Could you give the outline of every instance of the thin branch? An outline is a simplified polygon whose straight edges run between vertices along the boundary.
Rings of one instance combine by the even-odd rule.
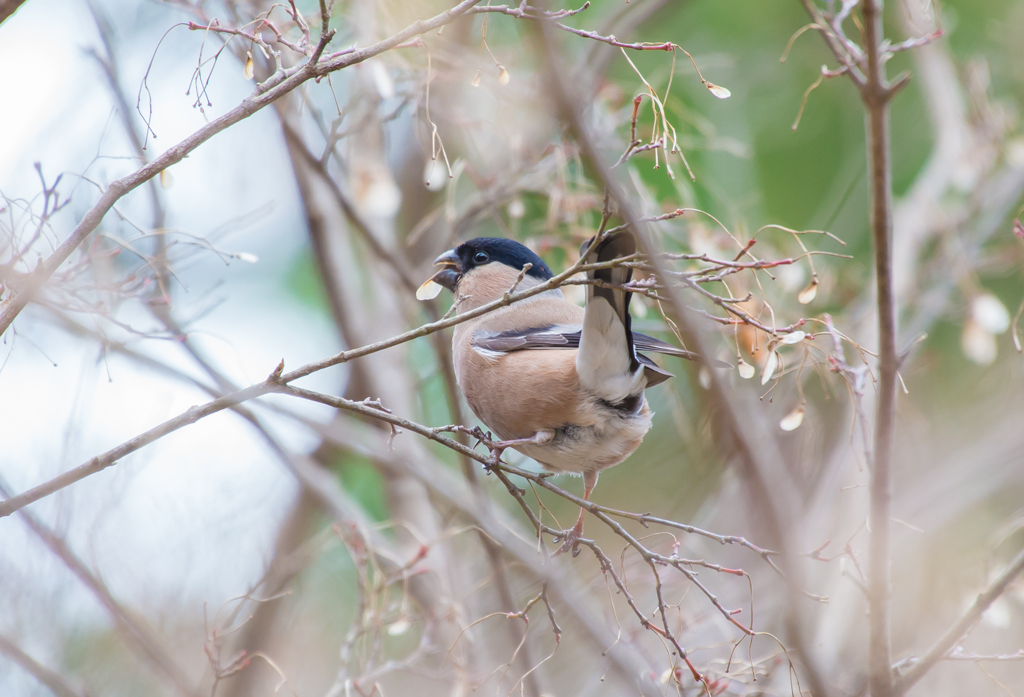
[[[883,32],[880,0],[862,0],[864,47],[867,60],[867,82],[861,92],[868,119],[869,188],[871,195],[871,225],[875,262],[879,349],[879,375],[870,486],[870,534],[868,579],[869,633],[869,689],[873,697],[890,697],[893,693],[891,634],[891,536],[892,474],[896,411],[898,357],[896,348],[897,328],[892,259],[892,185],[889,116],[890,87],[886,80],[882,52]]]
[[[500,308],[559,286],[563,281],[581,270],[606,267],[607,264],[585,264],[582,258],[564,272],[542,283],[509,296],[504,297],[457,316],[426,324],[411,331],[312,363],[285,374],[283,361],[267,380],[199,406],[195,406],[183,413],[60,475],[32,489],[0,502],[0,519],[25,506],[115,464],[119,460],[166,435],[208,416],[241,403],[278,390],[281,386],[324,369],[384,350],[456,325]]]
[[[495,447],[483,433],[475,432],[476,437],[491,448],[492,454],[488,457],[440,434],[459,427],[429,428],[382,410],[377,406],[322,394],[288,385],[281,390],[287,394],[350,411],[389,423],[432,440],[475,459],[492,471],[513,474],[533,482],[585,508],[638,551],[647,563],[673,566],[680,571],[705,594],[712,603],[727,620],[749,635],[753,631],[737,622],[730,612],[723,607],[715,595],[696,579],[695,574],[684,567],[689,564],[696,564],[721,572],[736,575],[747,575],[743,571],[731,569],[692,560],[684,560],[655,553],[644,546],[609,515],[604,507],[582,499],[551,484],[548,480],[550,474],[536,473],[505,465],[498,460],[501,450]],[[565,533],[537,522],[538,530],[554,537],[561,536]],[[767,558],[769,552],[742,540],[743,544]],[[614,510],[611,514],[640,519],[639,515]],[[717,535],[713,537],[721,542],[732,541],[739,542],[742,538],[729,538]],[[694,532],[703,533],[700,529],[685,526]]]
[[[12,639],[0,634],[0,652],[25,670],[47,687],[58,697],[87,697],[87,694],[75,688],[67,679],[38,662],[20,648]]]
[[[625,680],[631,683],[638,669],[650,672],[649,664],[639,662],[640,656],[625,646],[609,651],[607,628],[581,599],[577,591],[577,580],[565,574],[565,568],[538,557],[536,547],[526,542],[517,521],[498,506],[482,507],[465,482],[455,477],[447,467],[427,456],[413,462],[396,456],[383,443],[378,447],[363,448],[357,445],[350,429],[342,429],[337,420],[328,426],[302,420],[322,437],[329,439],[341,447],[371,459],[386,471],[414,477],[426,486],[433,497],[460,513],[497,543],[502,553],[519,568],[525,569],[537,580],[548,584],[549,592],[556,596],[559,606],[570,613],[592,644],[611,659],[613,669]],[[403,429],[430,437],[446,431],[409,422],[371,407],[367,412],[367,405],[349,400],[344,406],[338,398],[317,394],[317,399],[355,413],[402,425]],[[491,459],[443,437],[440,442],[478,461]],[[661,694],[646,681],[642,683],[642,694]],[[492,470],[503,482],[508,479],[500,467]],[[533,521],[532,513],[527,506],[528,517]]]
[[[450,23],[475,5],[481,0],[464,0],[455,7],[426,20],[418,21],[390,37],[365,48],[346,52],[317,63],[309,61],[295,68],[278,71],[264,82],[257,86],[256,91],[227,113],[209,123],[134,173],[111,182],[98,201],[84,216],[72,232],[56,250],[33,270],[26,281],[18,288],[0,316],[0,336],[4,333],[32,297],[98,226],[106,214],[118,200],[168,167],[179,162],[201,145],[218,133],[249,117],[306,82],[361,62],[394,48],[409,39]]]
[[[1020,661],[1024,660],[1024,650],[1020,650],[1012,654],[978,654],[966,652],[959,646],[941,660],[952,661],[991,662],[999,662]]]
[[[50,495],[76,482],[111,466],[119,460],[166,435],[205,417],[272,391],[276,388],[275,383],[268,380],[227,396],[216,399],[201,406],[193,407],[181,414],[133,438],[110,450],[87,461],[81,465],[23,493],[5,498],[0,504],[0,518],[5,517],[33,502]]]
[[[0,0],[0,23],[2,23],[13,15],[26,0]]]
[[[906,659],[895,666],[896,678],[893,695],[903,695],[940,661],[947,658],[971,660],[968,656],[962,656],[950,653],[967,635],[980,620],[985,611],[1005,592],[1010,585],[1024,570],[1024,549],[1011,562],[1008,566],[983,592],[979,594],[970,608],[936,642],[923,657]]]
[[[771,543],[788,558],[786,547],[790,544],[790,518],[799,512],[799,503],[794,497],[797,489],[784,465],[773,432],[767,431],[762,420],[747,412],[747,408],[716,373],[712,369],[712,393],[724,407],[720,411],[727,430],[737,445],[744,470],[744,477],[758,492],[757,499],[765,517],[765,533]],[[604,161],[579,107],[581,100],[574,95],[573,86],[567,82],[552,41],[545,31],[545,23],[538,23],[538,44],[542,51],[539,58],[546,67],[550,93],[556,96],[558,116],[565,122],[579,146],[583,159],[598,175],[599,183],[604,185],[618,205],[620,215],[637,235],[639,245],[658,270],[659,277],[665,278],[664,265],[656,255],[648,226],[638,222],[640,218],[622,180],[627,177],[619,170],[612,171]],[[693,328],[691,316],[682,300],[680,289],[670,285],[667,289],[674,323],[686,334],[684,344],[695,348],[702,357],[708,357],[707,343],[701,333]],[[790,621],[789,628],[795,638],[815,694],[826,695],[825,682],[812,662],[803,643],[801,629],[796,621]],[[796,606],[799,602],[797,590],[792,590],[791,605]],[[794,583],[790,586],[799,586],[799,578],[794,572]]]
[[[185,672],[175,661],[153,631],[116,600],[103,582],[87,568],[61,537],[28,511],[22,511],[21,515],[26,524],[87,588],[108,612],[118,632],[128,647],[150,661],[176,688],[178,692],[186,697],[199,697],[200,693],[194,688]],[[0,494],[9,495],[5,482],[0,481]]]
[[[800,0],[813,21],[812,28],[818,30],[828,47],[847,70],[851,79],[859,88],[863,88],[867,83],[867,78],[858,66],[855,58],[846,47],[841,39],[831,28],[829,23],[815,4],[813,0]]]
[[[549,21],[562,30],[572,34],[617,47],[640,51],[648,50],[669,51],[674,50],[675,46],[672,42],[637,42],[629,43],[620,41],[613,35],[603,35],[597,32],[584,30],[571,27],[555,20],[571,16],[589,8],[589,1],[576,10],[563,10],[555,12],[545,11],[532,6],[511,7],[507,5],[475,7],[470,10],[470,14],[498,13],[521,19],[526,19],[540,21]]]

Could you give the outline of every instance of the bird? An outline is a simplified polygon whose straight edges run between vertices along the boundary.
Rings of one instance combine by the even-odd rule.
[[[583,475],[585,501],[589,501],[601,471],[624,462],[639,446],[652,424],[652,413],[644,391],[673,377],[642,352],[652,352],[694,359],[695,355],[658,339],[632,331],[629,306],[632,293],[624,288],[632,279],[633,269],[627,265],[587,271],[585,308],[565,299],[560,288],[554,288],[455,325],[452,343],[455,378],[472,411],[487,428],[502,440],[492,443],[492,448],[512,448],[538,462],[547,472]],[[442,267],[416,293],[420,300],[435,297],[445,288],[453,293],[455,310],[460,315],[503,297],[511,289],[525,290],[553,278],[552,270],[535,252],[513,239],[479,236],[437,256],[433,265]],[[636,253],[634,234],[625,230],[585,241],[580,249],[587,263],[608,262]],[[572,551],[575,557],[584,527],[584,508],[574,526],[562,534],[560,552]]]

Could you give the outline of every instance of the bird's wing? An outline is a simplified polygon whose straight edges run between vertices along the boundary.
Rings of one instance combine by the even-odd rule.
[[[560,324],[498,333],[478,330],[473,335],[472,346],[481,349],[504,353],[522,350],[579,349],[582,330],[582,324]],[[692,361],[699,361],[701,356],[691,351],[680,348],[656,338],[639,332],[632,332],[633,344],[640,362],[649,368],[654,363],[640,352],[677,356]],[[710,357],[707,361],[712,368],[731,369],[733,364]],[[649,387],[662,382],[665,378],[651,382],[650,370],[646,370]],[[670,377],[675,376],[657,368]]]
[[[654,337],[637,332],[633,332],[632,335],[634,347],[638,351],[642,351],[653,352],[668,355],[678,356],[690,360],[698,360],[698,355],[690,351],[675,346]]]
[[[508,352],[522,350],[553,349],[570,349],[579,347],[582,325],[547,325],[545,326],[499,332],[480,330],[473,333],[472,343],[474,347],[491,351]]]
[[[646,379],[646,387],[653,387],[675,376],[674,375],[660,367],[651,359],[645,355],[638,352],[636,355],[644,367],[644,372]]]
[[[528,350],[579,349],[583,324],[560,324],[498,333],[478,330],[473,334],[472,345],[475,349],[504,353]],[[643,365],[648,388],[675,376],[660,367],[652,360],[638,351],[641,350],[679,356],[692,360],[696,360],[696,355],[650,336],[634,332],[633,338],[638,360]]]
[[[472,344],[479,348],[495,351],[508,352],[521,350],[568,349],[579,349],[583,324],[557,324],[504,332],[490,332],[479,329],[473,334]],[[682,357],[691,360],[697,360],[699,355],[648,335],[633,331],[632,336],[634,348],[638,351],[649,352]]]

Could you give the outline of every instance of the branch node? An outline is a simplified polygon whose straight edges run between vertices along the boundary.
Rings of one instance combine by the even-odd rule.
[[[268,377],[268,382],[275,383],[280,383],[283,372],[284,371],[285,363],[283,357],[282,359],[273,371]]]

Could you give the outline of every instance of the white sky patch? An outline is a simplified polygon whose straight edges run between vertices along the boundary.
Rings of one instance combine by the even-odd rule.
[[[297,486],[257,432],[237,415],[226,412],[187,427],[29,508],[66,535],[75,552],[103,577],[119,600],[146,613],[182,609],[186,620],[201,623],[204,602],[215,611],[225,600],[246,591],[262,574],[282,518],[297,493]],[[308,241],[289,162],[270,109],[211,139],[172,170],[174,184],[161,192],[168,207],[168,228],[214,239],[219,249],[256,255],[258,263],[225,262],[206,251],[176,269],[183,285],[175,285],[175,311],[189,324],[190,335],[220,370],[242,386],[265,379],[283,357],[289,369],[332,354],[340,348],[332,323],[288,292],[287,275]],[[20,493],[210,398],[203,392],[112,354],[102,359],[99,345],[56,330],[39,308],[28,308],[0,344],[0,364],[11,354],[0,375],[0,475]],[[97,64],[84,51],[100,42],[85,3],[27,3],[0,27],[0,92],[7,100],[0,116],[0,191],[10,197],[32,198],[40,193],[33,162],[39,161],[49,182],[65,171],[60,190],[66,194],[78,183],[75,202],[54,226],[61,239],[95,199],[95,187],[73,176],[84,171],[102,186],[136,167]],[[0,630],[21,638],[37,658],[58,660],[60,640],[74,628],[109,625],[106,615],[83,588],[15,517],[0,520]],[[202,35],[179,26],[164,40],[150,77],[156,138],[149,141],[148,157],[155,157],[207,122],[186,92]],[[183,15],[165,6],[113,1],[100,4],[115,21],[123,87],[131,107],[160,34]],[[209,119],[233,107],[252,91],[232,57],[225,53],[210,84]],[[175,342],[138,338],[123,332],[115,337],[192,375],[204,375]],[[286,448],[307,453],[318,441],[308,430],[257,407]],[[0,658],[0,695],[36,694],[34,685]],[[118,202],[118,210],[144,229],[149,223],[148,200],[141,190]],[[303,385],[335,394],[343,386],[345,370],[339,367],[304,379]],[[153,324],[139,305],[123,305],[117,318],[142,328]],[[126,237],[139,233],[109,213],[99,231]],[[327,419],[326,408],[278,397],[277,401],[311,417]],[[93,318],[77,314],[76,320],[95,328]]]
[[[90,42],[95,35],[83,4],[58,0],[50,3],[26,3],[0,27],[0,64],[6,67],[0,71],[0,94],[6,95],[2,118],[3,135],[0,139],[0,182],[6,182],[12,174],[11,169],[20,159],[32,156],[24,151],[26,144],[36,141],[50,129],[55,116],[72,100],[82,95],[87,67],[79,48],[86,33]]]

